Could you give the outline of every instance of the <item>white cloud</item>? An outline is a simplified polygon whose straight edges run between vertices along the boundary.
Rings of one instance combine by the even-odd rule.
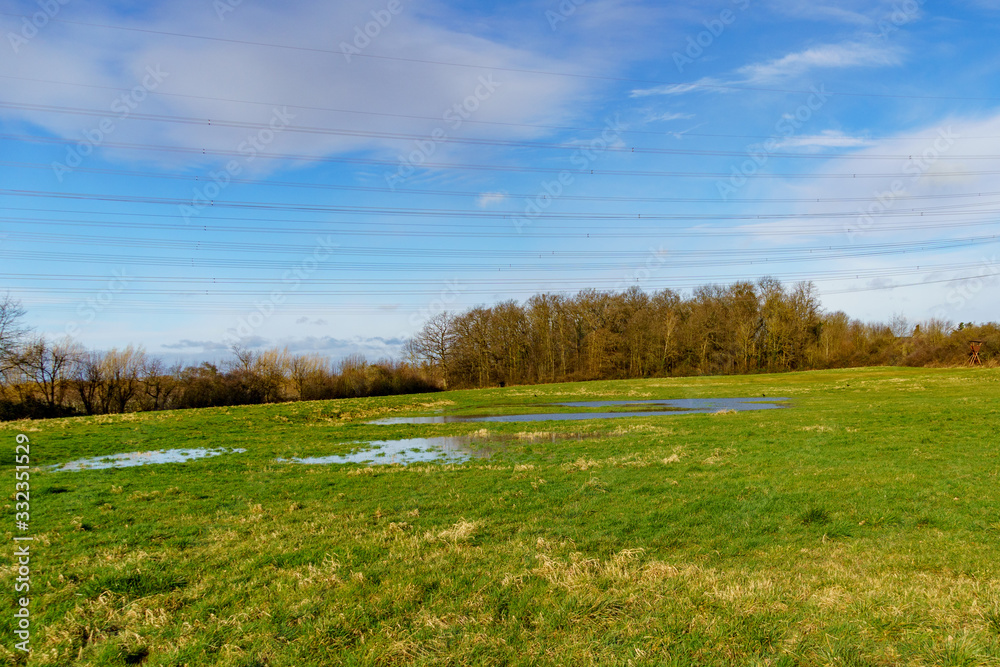
[[[870,140],[862,137],[850,136],[837,131],[828,130],[816,135],[794,136],[783,139],[776,144],[778,148],[848,148],[865,146],[871,144]]]
[[[477,205],[481,208],[486,208],[490,206],[502,203],[508,199],[507,193],[503,192],[489,192],[487,193],[482,193],[477,199]]]
[[[731,85],[726,81],[711,77],[704,77],[692,83],[676,84],[668,84],[645,89],[635,89],[630,92],[630,96],[634,98],[658,95],[678,95],[687,93],[698,90],[708,89],[717,92],[726,92],[725,87]]]
[[[902,63],[902,54],[898,48],[883,44],[870,44],[858,42],[848,42],[818,46],[759,63],[748,64],[737,69],[732,78],[704,77],[692,83],[670,84],[631,91],[631,97],[643,97],[655,95],[679,95],[694,91],[727,92],[728,87],[755,86],[801,77],[816,69],[838,69],[894,66]]]
[[[867,0],[863,3],[853,3],[860,6],[856,8],[847,7],[852,3],[842,1],[835,5],[830,5],[812,0],[779,0],[772,2],[772,7],[777,12],[793,18],[826,22],[833,21],[850,24],[859,25],[871,24],[873,20],[869,13],[874,9],[878,9],[878,3]]]
[[[198,350],[202,352],[213,352],[226,351],[230,348],[229,344],[222,341],[200,340],[182,339],[175,343],[167,343],[160,346],[168,350]],[[247,340],[247,344],[253,345],[254,341]],[[264,341],[259,338],[255,340]]]
[[[675,120],[680,120],[693,119],[695,114],[675,112],[665,112],[663,113],[650,113],[645,120],[648,122],[667,122]]]
[[[771,82],[800,76],[814,69],[893,66],[901,63],[900,55],[897,49],[882,44],[874,45],[855,42],[824,45],[789,54],[766,62],[747,65],[738,69],[738,73],[743,76],[743,83],[752,84]]]
[[[813,21],[828,24],[832,22],[863,27],[874,28],[877,32],[879,21],[891,21],[905,13],[905,24],[923,17],[923,2],[908,3],[897,0],[836,0],[836,2],[825,2],[821,0],[767,0],[768,8],[775,13],[796,20]],[[996,4],[996,0],[964,0],[983,5]]]
[[[272,348],[285,349],[294,354],[321,354],[336,359],[357,353],[365,354],[370,361],[382,358],[399,356],[405,341],[400,338],[366,337],[339,338],[328,336],[284,337],[271,339],[259,336],[253,336],[240,341],[241,345],[257,350]],[[229,344],[223,341],[183,339],[174,343],[165,343],[160,346],[163,351],[156,355],[172,361],[182,360],[186,363],[196,363],[227,358],[231,349]]]
[[[497,70],[492,67],[577,72],[579,65],[462,31],[408,3],[361,53],[453,63],[482,63],[482,68],[451,67],[353,56],[348,63],[339,45],[354,42],[355,28],[371,21],[371,4],[361,0],[327,3],[315,0],[287,5],[242,3],[220,23],[210,2],[182,0],[168,12],[152,12],[140,22],[96,10],[81,19],[102,23],[131,25],[154,31],[215,35],[239,42],[275,43],[335,51],[326,53],[101,29],[71,24],[51,23],[13,57],[0,58],[0,74],[23,78],[2,80],[6,96],[24,103],[109,110],[120,91],[37,82],[24,79],[56,80],[127,89],[142,81],[147,67],[160,67],[168,76],[154,91],[178,96],[151,94],[132,112],[204,119],[196,124],[161,123],[133,118],[118,119],[107,141],[155,144],[232,151],[258,130],[208,125],[208,118],[266,125],[286,104],[295,115],[291,125],[350,129],[342,134],[279,132],[265,152],[320,156],[375,149],[392,158],[416,148],[413,140],[358,136],[358,132],[404,133],[427,138],[439,127],[451,136],[467,133],[485,137],[531,138],[541,131],[517,124],[563,124],[577,112],[573,104],[590,84],[585,80]],[[0,114],[8,120],[31,123],[57,135],[77,139],[99,125],[100,117],[3,109]],[[114,157],[190,164],[192,157],[119,150]],[[468,102],[465,121],[487,121],[511,124],[503,126],[464,122],[456,128],[454,107]],[[436,146],[433,159],[466,149],[443,141]],[[16,19],[0,16],[0,35],[16,28]],[[349,113],[291,108],[294,106],[353,110]],[[256,160],[250,170],[274,168],[263,160]],[[368,114],[364,112],[405,113],[407,117]],[[243,104],[225,100],[252,100],[266,104]],[[493,79],[495,90],[488,90],[481,81]]]
[[[864,140],[858,149],[837,159],[821,161],[811,175],[858,174],[859,178],[829,178],[752,181],[738,196],[796,198],[813,202],[796,204],[789,212],[798,218],[759,226],[760,240],[788,246],[816,242],[817,236],[798,235],[774,236],[779,228],[823,231],[823,242],[855,248],[871,244],[907,242],[964,242],[964,246],[919,248],[905,254],[844,257],[835,264],[815,264],[816,273],[829,269],[856,271],[859,278],[821,284],[825,308],[844,309],[864,318],[881,319],[898,308],[903,298],[913,299],[906,312],[914,321],[934,316],[953,321],[994,320],[997,303],[993,290],[983,289],[972,298],[956,294],[956,283],[946,281],[986,275],[992,279],[1000,273],[996,247],[989,238],[971,244],[962,240],[990,235],[1000,197],[989,194],[999,191],[993,175],[973,172],[1000,172],[1000,114],[985,118],[949,117],[927,126],[901,130],[898,135]],[[842,136],[832,132],[801,140],[836,143]],[[844,290],[886,287],[897,284],[894,290],[840,293]],[[898,276],[880,275],[881,283],[865,272],[884,272],[899,269]],[[817,218],[823,214],[839,214],[833,219]],[[918,287],[903,287],[914,283],[926,283]],[[859,138],[846,136],[848,143]]]

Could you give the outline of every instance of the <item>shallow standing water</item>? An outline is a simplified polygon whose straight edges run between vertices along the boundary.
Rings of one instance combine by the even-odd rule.
[[[413,438],[409,439],[385,441],[371,441],[363,444],[368,448],[350,454],[286,459],[278,461],[305,464],[342,464],[355,463],[380,464],[428,462],[462,462],[475,458],[488,458],[496,450],[488,448],[474,448],[469,445],[475,440],[469,436],[452,436],[446,437]]]
[[[562,402],[551,404],[567,407],[586,407],[591,408],[629,406],[661,406],[665,408],[674,408],[673,412],[681,411],[687,413],[710,413],[724,410],[743,411],[751,411],[787,408],[777,402],[790,400],[786,397],[775,397],[773,398],[725,398],[665,399],[647,400]]]
[[[548,406],[592,408],[627,407],[632,406],[638,407],[663,408],[658,410],[564,413],[529,413],[510,415],[466,416],[441,415],[422,417],[401,417],[381,419],[367,423],[377,425],[490,422],[570,421],[574,420],[639,417],[686,414],[702,414],[726,411],[749,411],[783,409],[787,407],[776,402],[789,400],[784,397],[766,398],[663,399],[659,400],[603,401],[567,402],[544,404]]]
[[[154,464],[173,463],[183,463],[202,458],[207,458],[229,453],[242,453],[247,451],[243,448],[219,449],[190,448],[192,449],[176,449],[141,452],[133,452],[80,459],[61,464],[49,466],[50,470],[57,472],[66,471],[75,471],[131,467]]]

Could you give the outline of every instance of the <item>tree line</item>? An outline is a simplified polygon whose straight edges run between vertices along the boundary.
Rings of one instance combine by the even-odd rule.
[[[884,365],[960,365],[968,362],[970,340],[985,341],[979,356],[989,366],[1000,360],[1000,324],[951,323],[935,319],[912,325],[899,315],[886,322],[861,322],[841,312],[824,312],[811,282],[786,286],[771,277],[756,281],[698,287],[687,296],[668,289],[648,293],[636,287],[611,293],[588,289],[573,295],[542,293],[521,302],[511,300],[431,317],[404,348],[404,359],[369,362],[360,354],[335,362],[320,355],[296,355],[280,349],[254,350],[236,345],[222,364],[172,365],[133,346],[102,351],[87,350],[71,340],[51,341],[24,326],[25,308],[9,296],[0,299],[0,420],[250,404],[427,392],[450,388],[467,388],[587,380],[746,373]]]
[[[935,319],[912,325],[899,315],[886,322],[865,323],[840,312],[823,312],[813,284],[806,282],[788,286],[771,277],[752,282],[743,281],[725,285],[705,285],[686,296],[669,289],[648,293],[636,287],[612,293],[588,289],[574,295],[538,294],[522,303],[511,301],[433,316],[407,345],[407,353],[447,388],[496,386],[568,381],[687,375],[728,374],[882,365],[960,365],[969,361],[969,340],[986,340],[981,356],[985,364],[995,363],[1000,337],[997,323],[955,325]]]
[[[120,413],[139,411],[189,408],[416,393],[438,390],[439,384],[421,369],[403,361],[383,360],[371,364],[359,353],[335,362],[320,355],[296,355],[280,349],[254,350],[234,345],[229,359],[220,364],[204,363],[195,366],[171,365],[135,346],[101,351],[88,350],[70,339],[51,341],[35,334],[24,324],[25,308],[9,296],[0,298],[0,420]]]

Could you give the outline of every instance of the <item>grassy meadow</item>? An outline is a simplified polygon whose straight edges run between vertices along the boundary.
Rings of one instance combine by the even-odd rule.
[[[13,462],[16,433],[31,439],[32,652],[26,664],[269,667],[328,665],[927,665],[1000,665],[1000,369],[869,368],[787,374],[578,383],[379,398],[151,413],[0,424],[0,438]],[[533,404],[564,400],[748,397],[789,397],[791,409],[556,422],[369,426],[367,420],[411,415],[516,413]],[[495,455],[458,464],[300,466],[275,459],[349,453],[365,440],[479,433],[487,428]],[[44,466],[93,455],[192,447],[247,449],[197,461],[120,469],[53,473]],[[14,474],[5,474],[6,548],[2,551],[2,584],[11,602],[0,620],[0,664],[25,664],[14,647]],[[553,441],[551,432],[579,435]]]

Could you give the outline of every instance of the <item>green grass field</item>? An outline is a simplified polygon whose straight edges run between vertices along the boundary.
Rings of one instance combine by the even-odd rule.
[[[649,665],[1000,665],[1000,371],[879,368],[774,375],[564,384],[409,396],[0,424],[0,436],[13,463],[16,433],[31,438],[32,665],[190,665],[273,666],[426,664]],[[370,419],[434,413],[501,414],[556,400],[762,396],[789,396],[790,410],[559,422],[372,426]],[[274,459],[350,452],[362,440],[474,433],[485,427],[494,439],[509,436],[494,456],[458,464],[304,466]],[[43,467],[85,456],[181,447],[243,447],[248,451],[188,463],[78,472],[47,472]],[[14,473],[9,466],[2,582],[11,602],[0,620],[0,662],[20,665],[24,657],[14,650]],[[587,434],[578,440],[526,436],[538,432]]]

